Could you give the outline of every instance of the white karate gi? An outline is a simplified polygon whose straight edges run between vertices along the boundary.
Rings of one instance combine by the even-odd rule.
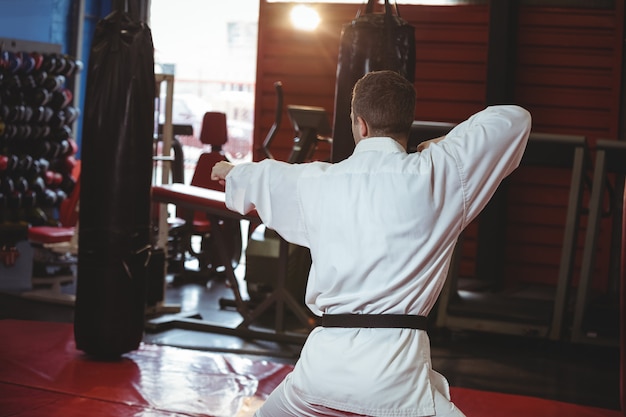
[[[238,165],[226,176],[226,204],[231,209],[243,213],[255,208],[266,226],[276,231],[288,241],[311,249],[312,263],[305,296],[306,305],[316,314],[405,314],[428,315],[444,284],[455,244],[460,233],[483,209],[503,179],[519,165],[531,127],[531,115],[520,106],[490,106],[456,126],[443,140],[418,153],[409,154],[391,138],[379,137],[360,140],[350,158],[335,164],[324,163],[290,164],[272,160]],[[311,410],[311,415],[334,415],[327,408],[368,416],[410,417],[463,414],[453,410],[446,379],[431,369],[430,344],[426,331],[409,329],[369,328],[318,328],[310,333],[294,370],[271,396],[258,415],[275,417],[277,403],[298,401]],[[299,416],[303,411],[291,411]]]

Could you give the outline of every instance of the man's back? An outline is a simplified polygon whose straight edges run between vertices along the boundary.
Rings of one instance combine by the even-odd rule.
[[[434,304],[445,279],[451,255],[459,233],[481,210],[495,191],[502,179],[516,167],[523,153],[529,124],[521,123],[512,128],[508,118],[519,118],[522,123],[528,114],[522,108],[508,106],[490,108],[477,117],[477,129],[467,122],[452,130],[446,139],[422,152],[408,155],[397,142],[389,138],[368,138],[358,143],[352,156],[343,162],[331,166],[324,164],[312,165],[301,174],[298,186],[300,205],[314,264],[309,279],[308,305],[317,313],[386,313],[427,315]],[[493,119],[491,138],[481,123]]]
[[[449,259],[462,224],[463,200],[461,181],[452,156],[442,154],[438,165],[449,172],[440,174],[432,160],[419,154],[407,155],[398,143],[389,138],[370,138],[359,143],[350,159],[321,170],[312,168],[303,173],[300,179],[299,190],[302,202],[302,209],[314,265],[310,275],[307,302],[314,310],[331,314],[350,313],[380,314],[385,313],[426,315],[437,297],[427,296],[439,292],[437,288],[424,289],[433,279],[444,274],[448,264],[440,261]]]

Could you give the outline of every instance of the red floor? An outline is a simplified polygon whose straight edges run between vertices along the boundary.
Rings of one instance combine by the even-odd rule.
[[[63,323],[10,320],[0,320],[0,417],[16,416],[21,417],[87,416],[94,417],[143,417],[202,416],[221,417],[248,416],[284,377],[291,370],[291,366],[237,356],[145,344],[119,361],[101,362],[90,360],[75,349],[72,325]],[[521,396],[452,387],[453,402],[469,417],[557,417],[623,417],[621,412]]]

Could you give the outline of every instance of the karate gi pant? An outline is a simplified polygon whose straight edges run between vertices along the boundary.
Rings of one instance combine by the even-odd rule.
[[[297,417],[368,417],[361,414],[356,414],[329,408],[320,405],[310,404],[297,397],[292,390],[287,387],[290,382],[290,375],[288,375],[270,395],[266,401],[260,409],[255,412],[254,417],[286,417],[290,416]],[[434,397],[436,414],[428,417],[466,417],[446,396],[437,390],[434,390]]]

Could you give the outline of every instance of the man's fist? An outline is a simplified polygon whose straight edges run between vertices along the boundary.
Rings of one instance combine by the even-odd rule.
[[[220,161],[212,167],[211,180],[216,181],[223,185],[225,184],[225,179],[228,174],[234,165],[226,161]]]

